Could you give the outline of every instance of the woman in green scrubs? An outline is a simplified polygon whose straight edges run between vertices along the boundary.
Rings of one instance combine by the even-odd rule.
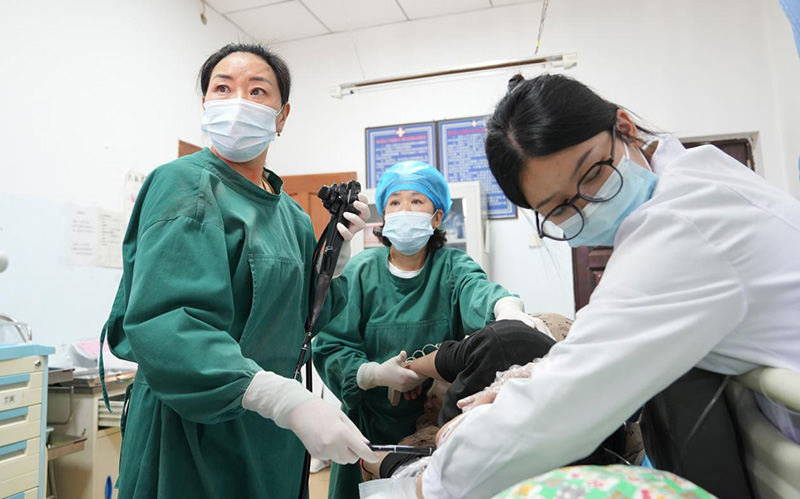
[[[118,484],[120,498],[190,497],[195,498],[297,498],[305,445],[313,454],[343,463],[375,459],[364,438],[341,411],[308,393],[292,376],[304,336],[304,321],[307,314],[312,254],[316,243],[310,219],[281,189],[282,179],[265,167],[268,145],[283,128],[289,113],[290,74],[284,60],[259,45],[230,44],[208,58],[199,74],[205,110],[202,125],[213,146],[155,169],[143,185],[130,220],[123,246],[124,274],[105,331],[114,355],[139,363],[125,423]],[[338,227],[346,240],[363,227],[370,210],[361,202],[355,203],[360,215],[349,215],[350,228]],[[334,279],[327,313],[343,297],[344,279]]]
[[[534,321],[525,314],[521,300],[510,295],[502,286],[492,283],[478,264],[462,251],[443,247],[447,239],[439,228],[452,204],[447,183],[436,169],[424,162],[411,161],[396,164],[383,174],[376,191],[376,207],[385,220],[380,235],[387,248],[366,250],[355,256],[346,267],[348,302],[314,340],[314,363],[325,383],[342,402],[347,414],[370,441],[379,444],[395,444],[402,438],[415,432],[415,422],[424,412],[420,386],[426,379],[401,365],[408,354],[446,340],[459,340],[496,319],[522,320],[534,327]],[[333,465],[329,490],[329,498],[346,499],[357,497],[361,474],[358,465]],[[389,400],[389,389],[406,394],[395,407]]]

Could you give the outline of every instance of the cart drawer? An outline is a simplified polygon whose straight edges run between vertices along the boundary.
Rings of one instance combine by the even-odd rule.
[[[36,487],[23,492],[21,492],[5,498],[6,499],[38,499],[38,487]]]
[[[31,406],[0,412],[0,446],[11,444],[39,436],[41,429],[41,405],[35,405]]]
[[[23,373],[42,372],[44,364],[44,357],[38,356],[33,356],[0,361],[0,376],[4,376]]]
[[[23,497],[28,497],[27,492],[31,489],[37,488],[38,482],[39,474],[38,470],[33,472],[17,476],[9,480],[0,481],[0,497],[6,498],[21,493],[26,493]]]
[[[43,396],[42,383],[42,372],[33,372],[4,376],[0,377],[0,411],[37,404],[41,404]]]
[[[40,454],[40,438],[35,438],[26,441],[20,442],[6,446],[0,447],[0,482],[12,479],[15,477],[33,472],[39,470]]]

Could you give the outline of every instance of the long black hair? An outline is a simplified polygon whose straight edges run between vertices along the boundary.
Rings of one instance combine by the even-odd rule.
[[[527,81],[519,74],[509,81],[508,93],[498,104],[493,114],[487,122],[487,133],[485,147],[490,169],[507,198],[515,204],[524,208],[531,208],[525,198],[520,187],[520,176],[528,159],[550,155],[580,143],[604,131],[610,131],[616,125],[617,113],[621,106],[605,100],[581,82],[562,75],[545,74]],[[651,131],[637,124],[637,128],[643,133],[653,135]],[[625,140],[631,140],[630,136],[619,134]]]
[[[198,78],[200,82],[202,94],[205,96],[207,92],[211,75],[213,70],[220,61],[229,55],[234,53],[241,52],[253,54],[263,59],[272,69],[276,76],[281,99],[282,106],[288,102],[291,88],[291,75],[288,65],[283,58],[260,44],[231,43],[223,47],[209,57],[202,66]]]

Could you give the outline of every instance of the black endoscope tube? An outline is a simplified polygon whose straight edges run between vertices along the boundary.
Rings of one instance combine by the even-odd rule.
[[[369,444],[370,449],[377,452],[388,452],[402,454],[407,454],[423,456],[431,456],[436,449],[436,446],[421,446],[423,447],[416,446],[394,445],[379,445]]]

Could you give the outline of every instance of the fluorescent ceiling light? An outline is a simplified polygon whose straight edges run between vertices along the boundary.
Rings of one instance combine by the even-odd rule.
[[[338,98],[367,90],[390,88],[403,85],[427,82],[472,74],[497,72],[511,68],[518,68],[534,66],[541,66],[545,70],[556,68],[569,69],[577,65],[577,53],[563,53],[557,55],[543,56],[488,63],[477,65],[426,72],[392,76],[338,84],[330,87],[331,97]]]

